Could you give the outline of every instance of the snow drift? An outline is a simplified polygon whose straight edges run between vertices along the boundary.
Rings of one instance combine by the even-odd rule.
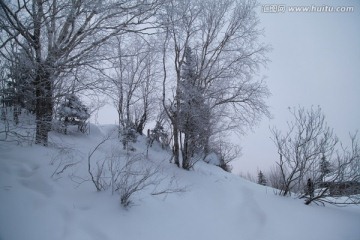
[[[360,207],[354,206],[341,208],[332,206],[319,206],[315,205],[305,206],[301,200],[276,196],[271,188],[254,184],[212,165],[199,161],[192,171],[185,171],[168,162],[171,154],[154,143],[143,160],[161,165],[161,176],[170,176],[161,183],[165,185],[175,178],[178,185],[184,188],[186,192],[170,194],[151,195],[152,189],[146,189],[132,196],[132,206],[128,208],[121,207],[119,195],[113,194],[110,189],[98,193],[89,178],[87,170],[87,155],[115,126],[98,127],[91,125],[91,135],[75,134],[69,135],[51,134],[52,146],[47,148],[36,146],[19,146],[14,143],[0,142],[0,240],[33,240],[50,239],[55,240],[124,239],[128,240],[151,239],[213,239],[276,240],[295,239],[360,240]],[[101,147],[93,159],[94,166],[115,147],[123,148],[118,139],[114,138]],[[134,145],[136,152],[128,154],[146,154],[146,139],[140,136]]]

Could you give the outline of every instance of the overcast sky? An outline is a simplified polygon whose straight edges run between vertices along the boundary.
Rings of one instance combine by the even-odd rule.
[[[272,95],[267,102],[273,116],[271,120],[263,119],[260,125],[241,139],[233,139],[239,142],[243,149],[243,156],[234,163],[233,173],[248,172],[255,174],[258,169],[266,171],[274,164],[278,157],[276,150],[270,138],[269,126],[276,126],[285,129],[287,121],[292,120],[287,107],[302,106],[308,108],[319,105],[322,109],[329,125],[341,139],[347,138],[349,133],[360,129],[360,1],[300,0],[264,0],[260,5],[258,15],[261,21],[261,26],[266,31],[263,41],[271,45],[273,49],[268,56],[271,61],[268,66],[259,76],[267,75],[267,83]],[[307,13],[292,13],[287,10],[292,6],[312,6],[316,7],[323,6],[333,7],[344,6],[354,6],[354,13],[331,13],[327,12]],[[100,112],[97,121],[101,123],[110,123],[115,124],[117,120],[115,109],[108,107]],[[261,11],[273,4],[285,6],[285,13],[266,13]]]
[[[323,1],[319,0],[311,1],[300,0],[294,1],[271,0],[261,4],[263,9],[268,4],[283,4],[286,8],[285,13],[266,13],[259,9],[261,24],[265,31],[265,41],[272,45],[273,50],[269,55],[271,62],[263,73],[267,78],[267,82],[272,95],[268,100],[273,119],[269,120],[264,119],[258,128],[242,138],[243,156],[234,165],[234,172],[252,173],[256,172],[258,168],[265,171],[274,164],[278,157],[276,150],[270,138],[269,126],[275,126],[285,129],[287,121],[291,120],[288,107],[303,106],[307,108],[320,105],[325,115],[328,124],[341,139],[347,140],[349,133],[360,129],[360,1]],[[313,6],[354,6],[354,12],[350,13],[292,13],[287,10],[289,6]]]

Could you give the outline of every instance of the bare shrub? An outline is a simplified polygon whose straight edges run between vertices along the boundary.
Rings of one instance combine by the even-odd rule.
[[[24,110],[17,113],[16,122],[14,119],[14,111],[13,107],[2,106],[0,109],[1,113],[0,124],[0,141],[15,142],[20,145],[31,145],[33,142],[35,134],[35,126],[32,124],[34,116]]]
[[[136,193],[142,191],[151,186],[155,186],[159,184],[163,179],[159,178],[159,167],[144,166],[143,161],[143,155],[138,154],[127,158],[125,163],[122,167],[117,174],[115,183],[116,187],[115,191],[117,191],[120,195],[120,202],[124,207],[128,207],[131,203],[131,197]]]
[[[145,159],[145,155],[141,154],[130,154],[122,149],[117,145],[112,147],[108,154],[102,157],[103,160],[97,161],[95,170],[91,167],[92,158],[102,145],[110,139],[112,134],[109,134],[88,154],[88,170],[91,180],[97,191],[104,191],[111,187],[112,194],[117,193],[120,195],[120,202],[122,206],[127,207],[131,205],[133,196],[137,193],[145,191],[150,188],[153,189],[149,192],[153,195],[157,195],[181,192],[185,191],[185,187],[178,187],[175,177],[170,177],[163,173],[161,164],[157,164]]]
[[[87,160],[88,160],[88,172],[95,187],[97,191],[101,191],[106,189],[106,184],[103,179],[105,161],[104,161],[101,163],[97,162],[97,169],[95,173],[93,171],[91,165],[93,155],[97,152],[102,145],[110,139],[113,134],[114,131],[113,131],[107,135],[96,145],[94,149],[89,152]]]
[[[79,153],[79,152],[72,148],[68,146],[62,146],[58,145],[57,147],[58,151],[57,152],[51,159],[50,165],[55,166],[55,168],[51,176],[53,178],[61,178],[61,175],[66,171],[80,163],[80,160],[77,160],[75,156],[76,154],[74,153]]]

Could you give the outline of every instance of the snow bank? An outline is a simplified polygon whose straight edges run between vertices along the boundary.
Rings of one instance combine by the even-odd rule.
[[[114,129],[112,125],[99,127],[91,125],[91,135],[66,136],[54,133],[51,140],[55,142],[53,147],[45,148],[37,146],[29,147],[20,147],[12,143],[0,142],[0,240],[38,240],[45,239],[60,240],[116,239],[137,240],[141,239],[168,240],[198,239],[257,240],[265,239],[288,240],[318,239],[337,240],[341,239],[360,240],[360,207],[339,208],[331,206],[305,206],[301,200],[276,196],[272,189],[251,183],[210,164],[198,162],[193,171],[184,171],[169,163],[170,154],[158,148],[150,148],[147,161],[162,163],[163,169],[169,176],[175,175],[179,183],[187,188],[186,193],[152,196],[146,191],[135,196],[134,205],[129,210],[121,207],[118,195],[111,195],[111,191],[97,192],[89,180],[84,182],[74,176],[86,177],[87,171],[86,158],[88,153],[103,137]],[[112,147],[121,146],[117,139],[113,139],[96,157],[100,159]],[[146,151],[146,140],[140,137],[138,143],[134,144],[138,154]],[[60,174],[55,174],[62,170],[63,165],[58,166],[60,161],[64,163],[77,162],[74,166],[66,169]]]

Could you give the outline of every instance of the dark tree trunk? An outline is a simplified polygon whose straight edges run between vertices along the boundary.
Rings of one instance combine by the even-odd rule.
[[[14,109],[13,112],[13,118],[16,125],[20,124],[19,123],[19,116],[21,113],[21,108],[18,103],[16,103],[13,108]]]
[[[51,125],[53,112],[52,89],[52,84],[50,78],[50,74],[45,71],[43,67],[40,67],[38,74],[35,80],[36,96],[36,108],[35,112],[36,116],[36,132],[35,143],[46,146],[48,145],[48,134],[51,130]]]
[[[179,143],[178,139],[179,141],[178,129],[176,124],[173,124],[173,133],[174,141],[173,148],[173,152],[175,164],[179,167],[180,167],[179,156]]]
[[[141,135],[143,135],[143,129],[144,129],[147,118],[147,116],[146,112],[144,112],[138,123],[136,127],[136,131]]]
[[[182,165],[183,169],[188,170],[190,169],[190,158],[191,158],[189,142],[189,138],[188,134],[185,134],[184,141],[184,146],[183,155],[182,153],[183,160]]]
[[[51,129],[52,113],[53,109],[52,92],[52,85],[51,78],[50,69],[52,69],[50,64],[42,59],[41,29],[42,23],[42,16],[44,15],[43,8],[43,2],[40,0],[36,0],[36,3],[33,8],[34,12],[33,19],[34,22],[33,45],[35,52],[36,73],[36,77],[34,81],[35,88],[36,104],[35,108],[36,122],[36,132],[35,143],[40,144],[46,146],[48,145],[48,133]]]

